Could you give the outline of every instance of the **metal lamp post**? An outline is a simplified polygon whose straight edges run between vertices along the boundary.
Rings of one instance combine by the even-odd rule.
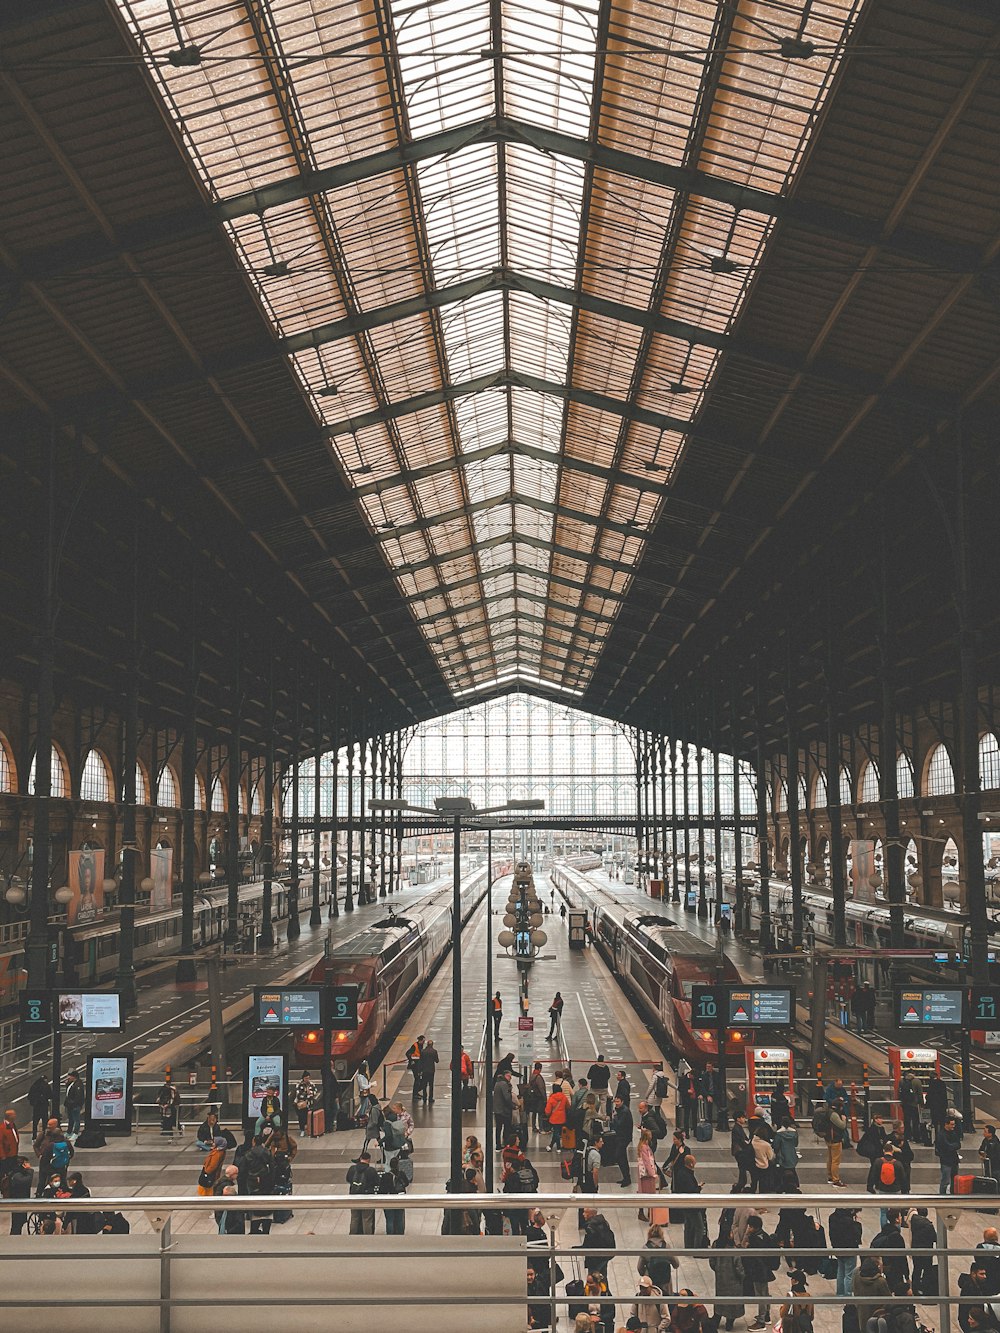
[[[500,806],[477,810],[470,799],[465,797],[437,798],[433,809],[413,805],[406,801],[373,799],[368,802],[368,808],[374,812],[404,811],[451,820],[454,840],[453,855],[452,996],[450,1159],[450,1180],[457,1189],[462,1179],[462,1142],[463,1136],[461,1092],[462,1017],[461,916],[460,856],[462,820],[516,810],[536,810],[544,807],[542,801],[510,801]]]

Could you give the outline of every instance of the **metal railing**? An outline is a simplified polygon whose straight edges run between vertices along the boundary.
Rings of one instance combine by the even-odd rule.
[[[611,1215],[644,1207],[696,1210],[752,1207],[766,1211],[794,1206],[810,1212],[843,1208],[860,1212],[925,1207],[936,1221],[936,1243],[932,1248],[904,1247],[876,1253],[895,1259],[927,1258],[937,1265],[939,1295],[884,1295],[876,1303],[888,1308],[912,1304],[937,1307],[941,1333],[950,1333],[959,1298],[951,1293],[951,1261],[965,1262],[978,1252],[972,1245],[952,1243],[952,1234],[963,1213],[982,1213],[985,1200],[977,1196],[870,1196],[838,1191],[816,1195],[674,1194],[469,1194],[234,1196],[220,1197],[112,1196],[59,1200],[0,1200],[0,1218],[15,1212],[43,1215],[106,1212],[144,1214],[160,1237],[161,1294],[129,1300],[103,1294],[115,1289],[112,1281],[93,1296],[75,1289],[71,1299],[77,1308],[127,1305],[160,1307],[160,1333],[169,1333],[172,1304],[210,1305],[219,1298],[215,1292],[176,1301],[170,1296],[171,1224],[176,1215],[212,1213],[229,1208],[248,1215],[288,1209],[319,1213],[390,1210],[406,1211],[489,1210],[508,1213],[540,1210],[550,1231],[545,1242],[522,1243],[525,1268],[544,1262],[550,1275],[566,1269],[548,1291],[529,1295],[526,1289],[475,1299],[482,1318],[483,1307],[521,1305],[548,1309],[552,1330],[571,1304],[592,1303],[614,1307],[624,1323],[622,1308],[640,1299],[636,1291],[571,1296],[556,1290],[570,1274],[574,1259],[583,1255],[599,1261],[627,1258],[633,1274],[637,1257],[658,1252],[622,1244],[610,1249],[594,1243],[558,1244],[556,1232],[566,1210],[589,1208]],[[269,1265],[275,1303],[290,1308],[364,1304],[374,1309],[430,1302],[442,1307],[469,1305],[469,1283],[456,1292],[442,1270],[442,1291],[434,1296],[369,1289],[363,1297],[331,1291],[318,1296],[287,1289],[287,1260],[358,1256],[360,1236],[347,1247],[339,1236],[287,1236],[272,1256],[258,1246],[249,1246],[245,1257]],[[100,1237],[66,1237],[72,1248],[22,1249],[17,1237],[0,1237],[0,1291],[5,1288],[5,1264],[63,1256],[119,1265],[130,1255],[103,1251]],[[511,1255],[511,1238],[488,1235],[442,1235],[440,1262],[452,1265],[453,1259]],[[434,1264],[426,1249],[413,1249],[413,1237],[364,1235],[364,1256],[392,1260],[413,1256]],[[874,1255],[870,1247],[833,1250],[829,1247],[755,1247],[754,1257],[772,1256],[779,1267],[782,1260]],[[717,1308],[758,1302],[776,1304],[788,1299],[787,1291],[723,1296],[693,1289],[690,1299]],[[65,1293],[39,1282],[31,1298],[19,1297],[9,1308],[45,1310],[65,1304]],[[816,1291],[805,1296],[819,1311],[853,1304],[853,1297]],[[227,1282],[226,1303],[233,1306],[260,1304],[259,1294],[241,1294],[238,1279]],[[721,1252],[711,1247],[671,1246],[683,1259],[708,1260]],[[203,1260],[219,1257],[209,1241],[203,1250],[187,1251],[184,1257]],[[189,1233],[184,1242],[198,1242],[205,1233]],[[226,1265],[240,1254],[226,1248]],[[977,1303],[963,1294],[961,1305]],[[741,1256],[745,1249],[722,1251]]]

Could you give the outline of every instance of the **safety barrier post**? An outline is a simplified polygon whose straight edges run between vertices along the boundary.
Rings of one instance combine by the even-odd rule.
[[[217,1066],[212,1063],[210,1075],[210,1085],[208,1094],[209,1102],[217,1105],[219,1100],[217,1081]]]
[[[859,1132],[857,1110],[857,1091],[856,1084],[853,1080],[850,1086],[850,1130],[852,1142],[856,1144],[859,1140]]]
[[[866,1130],[870,1123],[870,1096],[869,1067],[867,1062],[863,1062],[863,1117]]]
[[[824,1099],[824,1089],[822,1071],[822,1061],[817,1061],[815,1066],[816,1072],[816,1100],[822,1102]]]
[[[169,1085],[172,1081],[171,1064],[166,1064],[164,1071],[164,1082]]]
[[[939,1209],[936,1213],[936,1256],[938,1276],[938,1293],[947,1295],[951,1291],[948,1260],[947,1225],[944,1213]],[[946,1300],[938,1304],[938,1311],[941,1321],[941,1333],[951,1333],[951,1302]]]

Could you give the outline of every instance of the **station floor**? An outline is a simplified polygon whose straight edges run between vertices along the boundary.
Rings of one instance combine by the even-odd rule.
[[[649,1072],[661,1052],[594,950],[570,952],[565,928],[556,911],[546,918],[549,940],[543,952],[555,956],[537,962],[532,969],[529,1012],[536,1018],[535,1056],[553,1065],[571,1063],[574,1074],[584,1073],[599,1051],[631,1075],[634,1106],[647,1087]],[[403,1028],[384,1065],[387,1092],[410,1106],[415,1122],[414,1193],[440,1191],[448,1174],[450,1102],[449,1076],[451,967],[447,959]],[[142,1196],[195,1194],[201,1156],[193,1145],[195,1122],[175,1141],[163,1141],[154,1129],[99,1151],[79,1151],[74,1163],[95,1195],[135,1195],[138,1209],[127,1211],[136,1232],[151,1226],[141,1208]],[[362,1146],[363,1131],[354,1129],[315,1140],[301,1138],[294,1168],[294,1190],[312,1194],[347,1194],[346,1171]],[[486,919],[482,908],[468,925],[462,949],[466,1046],[478,1063],[482,1055],[487,992],[485,976]],[[442,1054],[433,1106],[414,1105],[403,1053],[420,1033],[432,1038]],[[727,1134],[716,1133],[711,1143],[693,1145],[705,1195],[730,1189],[735,1181]],[[517,1050],[517,981],[512,960],[494,957],[494,989],[501,989],[505,1012],[497,1054]],[[800,1126],[802,1159],[799,1172],[804,1196],[832,1193],[826,1183],[824,1149],[805,1122]],[[683,1254],[682,1226],[668,1228],[668,1244],[681,1256],[677,1283],[710,1298],[715,1282],[706,1262]],[[530,1135],[529,1152],[544,1191],[565,1195],[571,1187],[560,1176],[558,1155],[542,1151],[548,1135]],[[347,1211],[327,1214],[299,1212],[276,1232],[334,1234],[348,1230]],[[641,1248],[647,1229],[632,1209],[608,1213],[620,1247]],[[986,1213],[962,1212],[950,1243],[971,1248],[997,1219]],[[635,1256],[620,1256],[610,1266],[610,1290],[621,1297],[637,1291]],[[937,1190],[937,1163],[930,1149],[918,1148],[913,1174],[913,1190]],[[560,1246],[572,1247],[580,1241],[575,1207],[552,1214]],[[548,1005],[557,988],[567,1002],[559,1042],[546,1042]],[[850,1188],[863,1192],[868,1164],[846,1148],[841,1175]],[[441,1214],[408,1212],[409,1234],[438,1234]],[[817,1308],[816,1330],[833,1333],[841,1327],[839,1305]],[[484,1139],[483,1097],[476,1112],[463,1115],[463,1129]],[[602,1172],[601,1195],[621,1196],[618,1170],[610,1166]],[[174,1221],[177,1231],[212,1232],[211,1220],[190,1216]],[[969,1262],[956,1254],[950,1266],[952,1292]],[[787,1288],[781,1272],[772,1285],[774,1317]],[[812,1277],[809,1290],[816,1296],[833,1294],[833,1283]],[[878,1229],[877,1212],[864,1213],[866,1246]],[[940,1327],[935,1308],[923,1306],[920,1317],[930,1328]],[[718,1212],[707,1201],[710,1238],[716,1236]],[[568,1279],[577,1275],[579,1263],[562,1261]],[[755,1312],[748,1305],[748,1315],[735,1326],[742,1331]],[[777,1224],[776,1212],[764,1217],[769,1231]],[[823,1206],[818,1216],[825,1227],[830,1208]],[[565,1317],[560,1320],[560,1331],[572,1327]],[[385,1223],[379,1215],[375,1228],[381,1234]],[[974,1163],[974,1146],[966,1140]]]

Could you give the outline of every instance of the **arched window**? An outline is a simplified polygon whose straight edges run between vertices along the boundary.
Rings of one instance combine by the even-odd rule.
[[[798,783],[798,802],[800,811],[804,811],[808,809],[808,793],[805,778],[800,776]]]
[[[206,802],[205,783],[200,773],[195,773],[195,809],[203,812],[206,808]]]
[[[262,815],[262,805],[261,790],[263,779],[254,785],[251,795],[251,814],[257,816]]]
[[[846,766],[842,766],[840,773],[840,803],[843,805],[853,805],[853,792],[850,774]]]
[[[925,769],[925,795],[932,796],[951,794],[955,791],[954,771],[946,748],[943,744],[939,744],[929,753]]]
[[[879,774],[874,762],[868,761],[863,767],[859,784],[859,801],[862,805],[879,801]]]
[[[211,793],[211,811],[221,813],[226,811],[227,805],[225,797],[225,792],[220,778],[216,777],[212,784]]]
[[[787,791],[785,781],[779,777],[778,780],[777,799],[776,810],[782,812],[787,810]]]
[[[69,795],[68,768],[64,755],[58,745],[53,742],[51,754],[51,797],[56,798],[65,798]],[[36,757],[33,757],[29,773],[28,786],[28,795],[35,795]]]
[[[896,768],[897,793],[900,798],[913,798],[914,792],[913,771],[911,761],[905,752],[901,751],[897,757]]]
[[[146,806],[150,805],[149,786],[145,772],[141,764],[137,762],[135,772],[136,804]]]
[[[825,809],[828,804],[828,786],[824,772],[818,772],[816,778],[814,786],[814,809]]]
[[[979,762],[981,786],[985,789],[991,789],[1000,788],[1000,746],[995,735],[990,732],[986,732],[979,742]]]
[[[81,774],[80,795],[81,799],[86,801],[105,802],[110,801],[111,777],[107,762],[99,752],[92,749],[87,754]]]
[[[16,792],[17,786],[16,768],[12,751],[5,737],[0,733],[0,792]]]
[[[168,766],[164,766],[158,782],[156,804],[161,807],[175,807],[179,806],[178,793],[178,785],[172,769]]]
[[[248,806],[246,787],[241,783],[239,786],[239,813],[244,816],[247,814]]]

